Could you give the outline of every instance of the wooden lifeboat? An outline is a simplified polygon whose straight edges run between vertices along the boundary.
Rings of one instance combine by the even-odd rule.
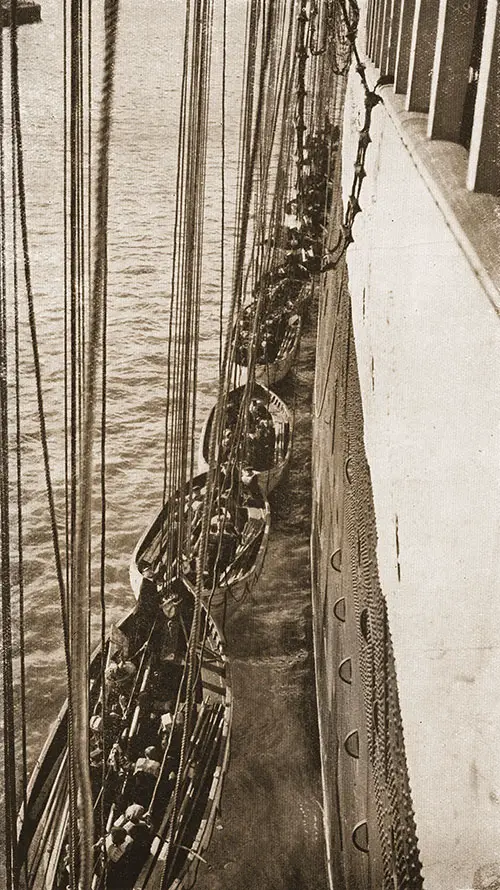
[[[256,481],[249,475],[247,480],[239,479],[236,484],[223,483],[219,489],[213,505],[208,546],[207,569],[203,577],[203,597],[212,608],[243,600],[260,575],[267,547],[270,522],[270,508]],[[177,495],[165,504],[137,544],[130,564],[130,581],[135,597],[139,596],[144,576],[152,570],[161,576],[172,559],[171,554],[175,551],[179,566],[174,568],[191,591],[195,590],[197,542],[201,526],[201,512],[207,479],[207,473],[201,473],[187,483],[183,506],[184,523],[182,547],[166,530],[175,528],[179,520],[179,496]]]
[[[197,636],[188,644],[195,613],[195,600],[186,586],[177,579],[162,601],[143,593],[135,609],[112,631],[105,648],[105,695],[103,708],[101,650],[95,651],[90,664],[91,749],[90,762],[94,809],[95,837],[92,889],[127,890],[192,887],[197,866],[207,847],[212,833],[228,761],[232,706],[229,668],[218,627],[202,604]],[[21,877],[31,889],[65,890],[68,885],[68,844],[69,818],[67,729],[69,707],[64,703],[28,784],[26,804],[18,819],[19,858]],[[187,668],[189,645],[195,667],[189,698]],[[110,848],[125,848],[116,862]],[[185,754],[180,754],[184,734]]]
[[[299,346],[302,323],[301,317],[299,313],[286,307],[279,307],[265,318],[259,326],[257,337],[258,342],[254,346],[256,357],[254,375],[256,381],[266,386],[270,386],[282,380],[290,371],[295,361]],[[241,384],[247,380],[247,368],[252,336],[252,323],[257,303],[253,302],[243,308],[238,317],[235,330],[236,346],[237,383]]]
[[[241,444],[240,464],[245,471],[255,476],[262,493],[266,496],[277,486],[289,462],[291,453],[293,424],[291,412],[283,400],[275,393],[260,384],[255,384],[252,389],[252,397],[249,401],[250,418],[246,431],[255,437],[257,432],[257,441],[245,436]],[[215,405],[206,419],[200,437],[198,470],[203,473],[208,470],[210,439],[215,412]],[[233,417],[238,416],[242,400],[246,390],[245,385],[232,390],[229,394],[225,425],[227,429],[226,448],[231,448],[231,425]],[[259,436],[263,441],[259,443],[258,426],[265,424],[264,432],[271,435]],[[252,412],[253,404],[257,403],[257,411]]]

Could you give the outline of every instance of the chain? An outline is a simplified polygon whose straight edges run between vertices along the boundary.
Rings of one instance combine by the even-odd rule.
[[[377,92],[378,82],[372,90],[368,84],[365,71],[366,67],[361,61],[357,47],[357,32],[359,16],[359,10],[354,0],[350,0],[350,13],[347,9],[345,0],[336,0],[341,9],[345,30],[345,35],[350,47],[350,55],[354,56],[356,63],[356,70],[360,78],[364,92],[364,107],[365,111],[363,125],[359,135],[352,185],[336,245],[328,254],[323,271],[337,268],[349,245],[354,242],[353,227],[356,216],[361,210],[359,199],[363,182],[366,176],[365,160],[368,147],[371,141],[370,132],[373,108],[384,100]]]

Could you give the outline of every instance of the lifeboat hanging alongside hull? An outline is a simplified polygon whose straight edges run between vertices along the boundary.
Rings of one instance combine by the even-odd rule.
[[[267,317],[265,323],[261,324],[258,336],[261,342],[255,347],[256,357],[254,376],[256,381],[267,387],[274,385],[286,377],[295,363],[299,347],[302,324],[301,314],[297,311],[290,311],[281,308]],[[248,373],[247,363],[254,315],[256,306],[255,302],[243,307],[236,324],[236,371],[235,376],[236,384],[240,385],[247,381]]]
[[[92,889],[134,890],[192,886],[197,867],[212,834],[228,761],[232,706],[229,668],[219,629],[202,604],[192,655],[188,655],[196,602],[184,583],[175,581],[163,602],[143,595],[135,609],[112,632],[106,644],[104,672],[106,691],[103,710],[101,649],[95,652],[90,663],[91,773],[96,831]],[[68,883],[69,794],[68,789],[68,706],[65,702],[35,768],[27,790],[26,805],[18,817],[18,837],[21,886],[42,890],[66,890]],[[118,828],[126,834],[125,851],[118,861],[112,861],[109,851],[111,832]],[[188,698],[188,658],[194,666],[195,681]],[[180,751],[185,732],[185,755]]]
[[[252,389],[251,398],[249,402],[249,412],[254,407],[261,408],[256,426],[265,424],[264,434],[269,431],[270,435],[265,437],[268,441],[261,442],[257,440],[254,447],[249,448],[249,437],[244,437],[240,463],[246,471],[255,477],[264,496],[268,495],[279,483],[289,463],[292,447],[293,420],[291,411],[282,399],[275,393],[260,384],[255,384]],[[198,472],[208,472],[208,461],[211,433],[215,411],[215,406],[206,419],[200,435]],[[230,448],[232,419],[238,414],[246,389],[244,385],[229,392],[227,411],[228,443],[225,447]]]
[[[214,501],[208,545],[207,566],[203,576],[202,597],[211,608],[225,607],[233,602],[243,602],[260,575],[266,552],[270,525],[270,508],[256,481],[249,476],[247,481],[239,481],[234,492],[230,486],[220,489]],[[177,547],[172,541],[172,529],[179,511],[179,497],[176,496],[164,505],[153,522],[140,539],[134,551],[130,566],[130,581],[135,597],[139,598],[144,578],[153,575],[159,585]],[[190,480],[186,488],[184,508],[187,518],[178,572],[189,589],[195,592],[197,544],[201,527],[201,512],[207,481],[207,473],[202,473]]]

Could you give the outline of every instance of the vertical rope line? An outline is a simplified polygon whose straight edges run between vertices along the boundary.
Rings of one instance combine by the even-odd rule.
[[[106,501],[107,491],[106,487],[107,405],[107,340],[108,320],[107,297],[107,274],[103,280],[102,321],[101,365],[101,418],[100,441],[100,498],[101,504],[99,601],[100,621],[101,673],[100,679],[102,702],[103,734],[106,733],[107,702],[105,676],[106,660],[105,656],[106,650],[106,558],[107,506]],[[88,149],[88,204],[87,208],[88,218],[88,242],[90,246],[92,233],[92,112],[93,108],[92,93],[93,82],[92,75],[92,48],[93,32],[92,3],[89,1],[88,10]],[[100,794],[100,823],[101,835],[104,830],[105,794]],[[92,254],[89,249],[88,258],[88,281],[92,282]],[[102,770],[102,781],[103,787],[106,775],[106,763],[103,757]],[[107,270],[107,241],[106,239],[104,264]]]
[[[87,158],[87,177],[86,181],[87,193],[87,202],[86,206],[87,218],[86,222],[87,242],[89,248],[87,252],[87,266],[86,273],[87,281],[90,287],[92,272],[92,253],[90,249],[92,234],[92,38],[92,1],[87,3],[87,98],[87,142],[86,146]],[[105,516],[103,520],[102,511],[105,511],[105,491],[101,491],[101,550],[104,550]],[[89,644],[90,640],[91,581],[91,546],[89,543]],[[104,592],[104,580],[102,566],[105,555],[101,554],[100,583],[100,598],[102,602]],[[105,347],[103,342],[103,397],[105,397],[105,371],[104,367],[105,355]],[[106,335],[105,313],[107,309],[103,308],[103,341]],[[105,632],[105,627],[101,631],[101,643]],[[103,407],[104,419],[105,423],[105,407]],[[104,295],[104,305],[106,302],[106,295]],[[103,621],[101,614],[101,626]]]
[[[254,263],[258,239],[266,242],[262,262],[263,269],[268,273],[280,244],[278,229],[281,225],[285,191],[288,187],[288,169],[291,165],[291,132],[290,111],[293,93],[293,83],[296,60],[291,51],[293,36],[294,12],[293,7],[289,9],[288,22],[285,30],[285,11],[283,15],[283,22],[277,25],[279,33],[287,32],[286,41],[281,40],[281,48],[278,79],[279,87],[276,93],[275,103],[264,178],[266,195],[268,191],[271,171],[272,154],[281,108],[280,145],[276,165],[276,174],[273,193],[273,199],[269,222],[270,235],[266,238],[263,222],[254,231],[252,251],[250,265]]]
[[[12,245],[13,267],[14,329],[15,393],[16,463],[17,536],[18,545],[19,635],[20,673],[20,703],[22,766],[22,792],[23,814],[27,813],[27,783],[28,779],[27,760],[26,699],[25,631],[24,612],[24,567],[22,489],[22,451],[20,395],[21,384],[20,379],[20,326],[19,311],[17,221],[16,142],[12,139],[12,164],[11,168],[12,186]],[[26,857],[24,863],[25,883],[28,888],[28,862]],[[11,96],[11,122],[14,114],[12,95]]]
[[[93,51],[92,53],[93,30],[92,5],[92,0],[89,0],[88,4],[87,19],[87,105],[88,112],[87,117],[87,228],[87,242],[90,247],[91,242],[92,226],[92,113],[93,109],[92,92],[93,84],[92,71]],[[88,253],[87,279],[90,284],[92,277],[92,254],[89,248]]]
[[[251,130],[255,81],[257,40],[260,0],[251,0],[247,20],[245,39],[246,53],[243,83],[242,112],[240,127],[240,139],[238,169],[238,191],[236,221],[236,232],[241,233],[242,220],[246,205],[246,195],[245,188],[247,181],[250,154]],[[239,306],[241,298],[240,290],[237,286],[240,272],[239,268],[241,247],[241,237],[236,237],[233,254],[233,296]],[[251,196],[247,196],[249,202]]]
[[[279,239],[277,230],[280,225],[284,191],[282,171],[288,163],[287,158],[291,149],[289,134],[290,125],[288,119],[291,102],[292,77],[289,70],[287,75],[287,68],[290,64],[293,24],[294,16],[291,8],[286,33],[286,41],[281,40],[280,59],[277,66],[278,74],[273,77],[273,82],[269,87],[269,92],[274,94],[274,104],[269,98],[266,118],[265,133],[267,137],[266,151],[263,158],[262,187],[262,199],[258,214],[258,223],[254,235],[254,244],[258,248],[252,254],[260,254],[255,266],[255,278],[261,279],[262,270],[268,271],[270,266],[269,258],[276,250]],[[280,108],[282,109],[280,128],[280,140],[275,172],[272,205],[268,219],[267,207],[273,156],[273,150],[277,132]],[[276,19],[275,33],[283,33],[285,29],[285,14],[282,21]],[[266,238],[266,227],[269,233]]]
[[[174,391],[176,364],[174,360],[175,354],[174,350],[175,340],[173,334],[176,317],[176,284],[179,262],[179,234],[182,217],[182,206],[180,202],[180,197],[183,190],[182,185],[183,158],[184,152],[183,110],[186,100],[188,65],[188,48],[191,2],[187,0],[185,14],[185,29],[180,103],[181,115],[181,125],[178,138],[176,191],[176,205],[174,221],[170,311],[167,356],[167,386],[165,416],[164,480],[163,491],[163,503],[166,503],[167,491],[171,493],[175,489],[172,485],[173,461],[168,459],[168,450],[175,441],[172,428],[173,414],[171,409],[172,395]]]
[[[320,116],[320,125],[324,123],[321,119],[322,110],[321,104],[320,86],[318,78],[319,74],[319,59],[325,55],[322,51],[317,49],[317,41],[316,34],[320,33],[321,25],[320,12],[317,1],[312,4],[310,16],[309,35],[308,48],[309,46],[310,63],[307,93],[308,105],[308,127],[311,132],[314,128],[315,124],[318,125],[318,116]],[[318,106],[320,112],[315,112]]]
[[[290,113],[292,105],[293,85],[295,74],[296,61],[295,56],[287,75],[283,72],[282,90],[284,94],[283,106],[281,118],[281,135],[277,166],[277,174],[274,191],[272,209],[270,219],[270,235],[267,240],[267,248],[263,262],[265,273],[270,271],[281,244],[278,232],[283,217],[285,197],[290,188],[290,172],[293,164],[292,147],[293,124]],[[288,32],[287,47],[289,53],[292,44],[293,34],[293,17],[290,17]],[[277,127],[277,115],[274,126]]]
[[[1,270],[0,275],[0,513],[2,604],[2,653],[4,761],[5,793],[5,835],[6,877],[9,888],[17,886],[15,871],[16,857],[16,783],[13,660],[11,598],[10,535],[9,498],[9,431],[8,426],[7,341],[6,252],[5,238],[6,234],[5,192],[4,116],[3,38],[0,33],[0,214],[1,218],[0,249]],[[11,17],[16,7],[11,3]]]
[[[227,0],[223,0],[222,45],[222,71],[221,94],[221,227],[220,260],[221,265],[220,280],[220,290],[221,294],[220,301],[219,328],[219,353],[218,366],[220,375],[222,370],[223,336],[225,262],[225,176],[226,154],[226,103],[227,49]]]
[[[179,295],[187,314],[185,319],[187,340],[183,355],[186,375],[192,377],[192,383],[186,382],[182,394],[182,463],[189,447],[189,434],[193,440],[194,415],[196,398],[196,381],[198,366],[197,337],[200,307],[204,195],[205,181],[211,47],[211,27],[213,19],[213,5],[211,0],[204,0],[193,16],[193,33],[191,45],[189,94],[186,167],[184,176],[187,210],[182,233],[185,247],[182,286]],[[192,713],[194,701],[194,681],[196,665],[196,650],[198,642],[201,617],[202,558],[199,551],[197,558],[197,574],[195,604],[186,659],[186,716],[181,743],[180,762],[173,794],[172,813],[166,841],[167,851],[161,882],[162,889],[168,886],[176,856],[175,848],[170,862],[169,858],[172,846],[175,842],[179,805],[180,786],[187,745],[192,726]],[[204,522],[207,529],[208,491],[204,506]],[[191,398],[191,421],[188,425],[189,398]],[[202,554],[204,551],[202,530]],[[181,485],[181,505],[183,502]]]
[[[274,141],[283,87],[286,81],[288,87],[284,95],[281,130],[280,146],[278,155],[277,174],[275,178],[273,204],[271,210],[271,220],[273,227],[268,238],[264,259],[267,275],[260,279],[264,284],[257,289],[255,304],[255,309],[252,320],[251,343],[256,347],[262,314],[265,308],[267,289],[264,283],[269,271],[269,259],[275,249],[274,245],[279,238],[278,228],[281,224],[281,214],[283,202],[283,188],[286,181],[280,173],[282,167],[286,165],[286,151],[290,152],[291,140],[291,126],[288,122],[293,92],[292,86],[295,67],[294,63],[288,65],[288,74],[286,78],[286,63],[290,56],[292,41],[294,18],[292,10],[287,31],[285,62],[281,70],[280,86],[276,93],[276,84],[272,86],[275,92],[275,104],[272,136]],[[270,144],[266,162],[266,169],[261,197],[262,203],[267,200],[271,169],[272,153]],[[255,347],[249,351],[247,363],[248,373],[248,379],[253,380],[258,353]],[[263,208],[258,208],[259,223],[254,233],[254,238],[265,239],[265,214]],[[269,28],[274,25],[270,21]],[[268,96],[268,104],[272,104]]]
[[[179,425],[181,399],[179,399],[182,360],[182,347],[180,331],[182,322],[181,304],[180,297],[185,259],[185,242],[183,236],[185,212],[185,162],[187,147],[186,113],[189,66],[189,46],[191,22],[191,1],[187,0],[185,13],[183,58],[180,103],[180,123],[178,135],[177,162],[176,198],[174,224],[170,306],[167,358],[167,386],[165,416],[163,503],[178,490],[181,482]],[[177,560],[181,557],[184,522],[184,511],[180,508],[183,492],[179,490],[179,499],[177,541],[172,538],[171,532],[175,509],[166,512],[159,552],[163,552],[163,542],[166,535],[167,545],[165,554],[166,584],[171,583],[172,577],[173,547],[177,548]]]
[[[72,494],[71,471],[71,428],[70,338],[71,334],[70,325],[71,298],[69,291],[69,254],[70,246],[68,186],[69,170],[68,159],[69,155],[68,136],[68,103],[69,99],[68,78],[68,33],[69,27],[68,4],[71,0],[64,0],[63,8],[63,197],[64,291],[64,397],[65,465],[65,516],[66,590],[64,602],[63,623],[65,630],[65,648],[68,700],[68,723],[67,727],[69,812],[75,812],[77,794],[73,763],[73,709],[70,677],[69,628],[68,629],[69,599],[72,582],[73,564],[73,517],[71,512]],[[75,820],[69,819],[69,876],[70,890],[76,890],[76,831]]]
[[[70,548],[72,567],[70,575],[69,602],[72,603],[75,571],[74,558],[77,500],[77,423],[78,405],[77,382],[78,366],[77,357],[78,321],[77,317],[79,257],[78,242],[78,110],[80,94],[79,85],[79,25],[80,21],[79,10],[80,0],[71,0],[70,5],[70,216]]]
[[[263,36],[261,43],[259,89],[253,134],[247,129],[242,139],[246,147],[242,153],[246,165],[244,170],[242,187],[240,191],[237,213],[248,213],[248,205],[244,190],[245,183],[254,179],[257,155],[261,161],[262,169],[269,164],[272,139],[268,140],[264,131],[263,122],[272,117],[272,103],[276,100],[274,91],[276,87],[276,56],[272,49],[272,41],[276,33],[275,25],[279,18],[273,6],[267,15],[262,17],[261,24]],[[223,419],[226,408],[231,375],[229,356],[234,358],[235,340],[232,335],[234,327],[234,317],[237,302],[234,288],[233,292],[223,373],[220,380],[209,450],[209,486],[215,481],[217,444],[223,425]],[[234,467],[238,457],[238,443],[244,433],[248,403],[250,396],[250,387],[247,388],[241,402],[236,432],[231,447],[230,464]],[[254,106],[250,99],[253,94],[256,55],[253,60],[249,59],[245,72],[246,87],[245,91],[246,99],[245,118],[247,127],[251,127],[249,110]],[[255,35],[257,18],[251,20],[254,26],[250,29],[256,52],[257,42]],[[257,212],[261,212],[260,204],[264,190],[258,197]],[[253,7],[253,12],[257,17],[257,3]],[[240,226],[242,217],[237,215]],[[251,381],[251,371],[247,377]]]
[[[235,319],[236,307],[240,305],[243,276],[243,266],[253,185],[255,164],[261,131],[261,124],[263,105],[263,92],[268,61],[272,34],[269,25],[272,20],[270,16],[266,33],[264,38],[257,104],[252,144],[248,160],[244,172],[244,180],[241,192],[239,205],[244,209],[239,224],[231,301],[230,318]],[[236,346],[236,338],[228,334],[225,346],[222,375],[225,380],[228,370],[230,356],[234,357]],[[247,71],[245,76],[253,78],[253,74]]]
[[[295,112],[296,144],[297,159],[296,168],[297,213],[300,220],[304,214],[304,136],[305,126],[304,115],[306,91],[305,86],[307,52],[305,37],[307,17],[307,0],[301,0],[301,8],[298,16],[297,23],[296,54],[298,58],[297,83],[297,102]]]
[[[243,188],[243,211],[240,229],[238,233],[238,243],[234,290],[237,298],[241,298],[241,293],[243,274],[243,262],[249,222],[249,213],[254,181],[254,173],[261,132],[261,123],[264,105],[264,93],[265,79],[269,57],[272,32],[271,27],[273,19],[270,15],[267,25],[266,31],[263,37],[263,47],[258,96],[252,142]]]
[[[256,266],[256,278],[260,278],[268,250],[270,239],[268,235],[273,214],[273,207],[277,197],[276,192],[280,184],[280,167],[275,156],[275,144],[278,125],[279,113],[283,99],[284,67],[288,59],[289,45],[289,38],[286,26],[286,10],[284,2],[278,2],[277,9],[274,14],[274,23],[273,27],[275,38],[272,42],[267,105],[264,132],[263,173],[262,177],[263,189],[262,207],[259,216],[261,231],[259,242],[258,262]],[[271,173],[273,173],[274,193],[270,208],[269,206],[269,192],[271,181]],[[281,123],[279,134],[281,147],[283,141],[283,123]],[[287,34],[286,39],[277,40],[277,35]]]
[[[83,0],[79,0],[79,19],[78,32],[79,36],[78,57],[78,97],[77,120],[77,240],[78,248],[77,319],[77,398],[78,404],[77,421],[78,449],[80,461],[82,448],[81,439],[83,402],[83,393],[85,386],[85,369],[84,365],[85,345],[85,330],[86,326],[85,311],[86,296],[85,229],[85,195],[84,172],[84,78],[83,47],[84,19]]]
[[[71,0],[70,5],[70,195],[70,407],[70,544],[71,562],[70,581],[68,593],[68,607],[70,651],[69,683],[72,703],[72,718],[68,733],[69,753],[69,768],[71,780],[69,822],[70,870],[70,883],[73,890],[77,881],[76,869],[78,838],[79,753],[80,737],[78,718],[78,705],[80,690],[74,685],[75,647],[81,645],[78,635],[82,635],[83,622],[78,623],[77,618],[82,607],[82,603],[76,603],[77,594],[76,587],[79,581],[76,559],[76,545],[78,502],[78,477],[79,473],[78,460],[79,444],[78,433],[80,417],[79,366],[80,281],[79,192],[80,181],[79,176],[80,147],[79,140],[79,122],[81,103],[81,0]]]
[[[101,675],[103,734],[106,732],[105,717],[107,710],[105,674],[106,628],[106,602],[105,597],[106,575],[106,435],[107,409],[107,278],[103,282],[102,327],[102,356],[101,379],[101,428],[100,451],[100,480],[101,514],[100,567],[100,584],[99,588],[100,608]],[[104,829],[104,793],[101,797],[101,822],[102,832]],[[106,765],[103,757],[103,780],[105,773]],[[107,267],[107,255],[104,261]]]
[[[98,141],[95,220],[94,267],[90,305],[86,363],[86,387],[84,405],[83,450],[79,497],[80,508],[76,532],[73,615],[75,629],[81,630],[73,636],[72,669],[72,680],[74,696],[74,730],[78,743],[75,747],[75,766],[80,798],[79,824],[80,830],[80,888],[87,890],[91,883],[93,860],[93,808],[89,765],[88,674],[89,652],[86,622],[87,557],[90,528],[91,504],[91,485],[93,462],[93,444],[97,382],[97,367],[103,327],[103,308],[106,289],[109,156],[117,29],[119,5],[118,0],[105,0],[105,28],[104,71]]]
[[[178,350],[179,362],[178,366],[180,387],[175,389],[178,396],[176,451],[178,461],[177,480],[180,502],[184,504],[189,434],[188,424],[189,404],[192,382],[190,378],[190,364],[192,345],[193,302],[194,284],[196,276],[196,244],[195,240],[196,220],[196,182],[194,173],[197,169],[197,158],[200,147],[201,134],[193,135],[196,131],[194,94],[196,93],[200,68],[202,63],[199,39],[200,9],[195,5],[193,20],[193,33],[192,42],[194,50],[191,54],[187,112],[184,124],[184,131],[186,151],[183,172],[183,193],[181,197],[182,223],[180,233],[182,253],[177,282],[176,299],[179,307],[181,322],[178,340]],[[184,513],[179,512],[180,537],[183,538]]]
[[[69,591],[71,566],[70,551],[70,521],[69,476],[70,472],[69,455],[69,402],[68,369],[69,355],[68,351],[69,335],[68,321],[69,309],[68,282],[68,142],[68,115],[67,111],[68,97],[67,73],[68,69],[67,44],[68,17],[67,12],[67,0],[63,0],[63,259],[64,267],[63,278],[64,300],[64,413],[65,447],[65,540],[66,562],[66,590]]]
[[[210,65],[212,43],[213,9],[209,5],[208,18],[203,19],[200,47],[199,84],[197,89],[198,99],[196,104],[197,116],[197,130],[199,134],[193,189],[194,218],[193,222],[194,262],[193,300],[194,310],[192,317],[191,347],[189,361],[189,379],[191,383],[191,399],[189,428],[187,432],[187,444],[190,443],[189,454],[189,463],[187,469],[190,479],[194,474],[195,444],[195,424],[196,420],[200,314],[201,302],[201,288],[203,253],[204,213],[204,198],[206,182],[206,166],[208,111],[210,92],[210,80],[206,73]]]
[[[81,218],[82,246],[81,272],[82,282],[82,306],[81,315],[82,319],[81,374],[81,387],[85,392],[85,379],[86,373],[84,360],[86,344],[86,317],[85,313],[86,301],[86,291],[90,285],[92,258],[90,247],[91,242],[90,221],[91,187],[90,169],[91,155],[90,136],[91,122],[90,67],[89,59],[92,35],[90,30],[91,10],[91,2],[88,0],[86,5],[87,23],[86,35],[87,53],[85,58],[82,39],[81,69],[82,67],[81,86]],[[91,641],[92,587],[92,537],[89,533],[88,551],[87,556],[88,566],[87,570],[88,576],[87,592],[88,614],[87,629],[89,653]],[[86,79],[85,83],[85,60],[87,64]]]
[[[201,160],[202,180],[199,202],[200,207],[199,212],[201,224],[198,241],[200,258],[199,263],[199,280],[197,286],[197,299],[196,322],[194,333],[195,352],[193,364],[193,382],[192,433],[192,462],[191,473],[194,474],[194,452],[196,421],[199,350],[199,335],[201,307],[202,262],[203,256],[206,182],[209,118],[211,83],[210,75],[212,63],[213,33],[214,3],[210,0],[209,4],[207,21],[205,27],[208,32],[205,68],[203,111],[201,127],[205,141],[203,156]],[[222,244],[224,240],[223,212],[221,222]],[[221,274],[223,274],[223,264],[221,260]]]
[[[191,382],[191,414],[190,427],[187,433],[187,442],[190,442],[190,461],[189,472],[192,477],[194,472],[195,432],[199,346],[199,331],[201,300],[201,284],[203,255],[204,203],[206,180],[207,137],[208,129],[208,116],[210,97],[210,73],[212,46],[213,18],[213,5],[209,0],[202,19],[200,39],[198,82],[196,90],[197,99],[194,103],[196,118],[194,122],[194,133],[197,133],[195,162],[193,166],[193,202],[194,212],[192,237],[194,249],[194,273],[192,302],[194,307],[192,322],[192,342],[190,360],[189,378]]]

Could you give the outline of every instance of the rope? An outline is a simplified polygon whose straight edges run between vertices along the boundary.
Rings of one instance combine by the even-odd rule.
[[[100,561],[100,586],[99,590],[100,608],[100,638],[102,656],[101,661],[102,717],[102,728],[103,738],[106,738],[106,716],[107,712],[105,670],[106,666],[104,654],[106,650],[106,603],[105,594],[106,572],[106,434],[107,404],[107,281],[105,278],[102,311],[102,359],[101,382],[101,428],[100,451],[100,478],[101,512]],[[104,797],[103,795],[101,810],[101,824],[104,824]],[[105,763],[103,757],[103,781],[105,770]]]
[[[307,14],[307,0],[301,0],[301,8],[298,17],[298,31],[296,45],[296,54],[298,59],[297,84],[296,132],[297,172],[296,186],[298,199],[297,204],[298,213],[301,218],[304,212],[303,191],[304,147],[304,133],[306,128],[304,122],[305,86],[306,63],[308,54],[305,42],[305,30],[308,19]]]
[[[85,612],[86,591],[77,587],[79,575],[76,563],[78,500],[78,453],[82,454],[82,444],[80,434],[82,424],[81,353],[81,264],[82,257],[81,240],[81,179],[82,157],[81,137],[82,121],[82,0],[70,0],[70,96],[69,133],[70,155],[69,212],[69,257],[70,261],[69,320],[69,469],[70,494],[69,501],[69,551],[67,555],[70,564],[68,594],[68,613],[71,645],[68,694],[71,705],[71,717],[68,727],[69,771],[70,781],[69,808],[70,888],[75,890],[77,883],[77,849],[79,842],[78,809],[79,778],[78,771],[78,749],[80,744],[79,723],[77,714],[81,692],[74,684],[75,660],[75,649],[80,643],[81,636],[87,637],[86,623],[77,617]],[[76,612],[74,606],[77,595],[81,596]],[[77,675],[81,675],[81,669],[76,667]]]
[[[286,34],[286,39],[280,41],[280,58],[277,65],[274,64],[274,52],[271,57],[270,74],[267,85],[266,108],[264,130],[261,136],[265,148],[263,155],[260,176],[261,188],[256,210],[257,224],[255,228],[250,266],[254,281],[258,283],[269,269],[279,241],[279,231],[283,214],[284,196],[288,182],[288,172],[290,165],[291,137],[290,109],[292,98],[291,89],[295,64],[291,51],[293,36],[294,8],[289,8],[289,24],[285,29],[285,8],[278,10],[274,25],[274,32]],[[267,217],[268,195],[271,183],[271,174],[274,170],[273,195],[269,221]],[[273,164],[280,109],[281,109],[279,152],[277,162]],[[278,42],[273,38],[272,47]]]
[[[255,165],[261,132],[261,124],[264,106],[264,92],[265,80],[273,35],[272,26],[274,17],[270,14],[263,39],[262,60],[259,81],[259,85],[252,142],[245,171],[242,194],[243,211],[238,232],[235,272],[234,291],[238,305],[241,301],[244,256],[248,230],[252,193],[255,179],[254,175]]]
[[[65,469],[64,475],[65,481],[65,541],[66,563],[66,589],[69,593],[71,568],[70,563],[70,498],[69,493],[70,479],[69,436],[69,410],[68,370],[69,354],[68,350],[69,338],[68,322],[69,314],[68,259],[69,253],[68,220],[67,208],[68,204],[67,162],[68,154],[68,90],[67,77],[68,67],[67,34],[68,29],[67,14],[67,0],[64,0],[63,7],[63,154],[64,160],[63,183],[63,250],[64,262],[63,279],[64,301],[64,391]]]
[[[70,239],[68,221],[68,179],[67,175],[68,155],[68,0],[64,0],[63,9],[63,96],[64,100],[63,123],[63,147],[64,153],[63,198],[64,256],[64,404],[65,454],[65,533],[66,555],[66,591],[65,608],[68,615],[73,573],[73,553],[74,517],[72,512],[74,479],[70,430],[70,381],[68,372],[70,359],[70,338],[69,317],[71,300],[68,275]],[[69,824],[69,882],[70,890],[76,890],[76,856],[77,836],[76,811],[77,789],[74,771],[73,744],[73,716],[72,693],[70,680],[71,672],[69,645],[65,647],[67,680],[68,706],[67,741],[68,751],[68,783],[69,811],[72,815]],[[68,633],[67,621],[64,613],[61,609],[63,625]]]
[[[220,301],[219,328],[219,377],[222,371],[223,339],[224,294],[225,288],[225,200],[225,176],[226,154],[225,148],[226,138],[226,127],[225,123],[226,111],[226,79],[227,57],[227,0],[223,0],[222,47],[222,73],[221,96],[221,215],[220,265],[220,288],[221,292]]]
[[[88,690],[87,682],[89,658],[86,607],[86,598],[91,509],[91,485],[93,461],[93,435],[94,431],[98,357],[102,339],[104,304],[106,293],[109,154],[118,14],[118,0],[105,0],[105,23],[104,72],[101,96],[101,110],[98,137],[94,257],[94,267],[89,316],[86,368],[86,380],[79,501],[80,507],[75,536],[74,585],[71,618],[75,632],[72,636],[72,660],[71,683],[73,691],[75,750],[75,769],[80,801],[79,821],[80,835],[80,887],[87,890],[91,882],[93,859],[93,809],[88,754],[89,745]]]
[[[16,779],[13,668],[13,655],[11,597],[10,536],[9,507],[9,434],[8,421],[7,354],[6,251],[5,246],[6,219],[5,210],[4,106],[3,59],[3,42],[0,38],[0,213],[1,217],[0,272],[0,514],[2,606],[2,650],[4,765],[5,787],[5,834],[6,876],[9,890],[18,886],[15,872],[16,858]]]
[[[186,0],[185,27],[181,89],[181,117],[178,138],[176,192],[176,207],[174,221],[170,309],[167,352],[167,371],[165,417],[164,456],[163,505],[167,500],[167,494],[176,490],[173,484],[175,478],[176,460],[174,428],[176,404],[172,412],[172,398],[177,382],[177,359],[175,351],[178,347],[174,332],[174,322],[177,329],[178,319],[178,303],[176,299],[178,277],[177,272],[179,261],[181,214],[181,204],[180,200],[184,161],[185,124],[184,115],[187,91],[189,55],[190,0]],[[167,584],[171,581],[170,567],[172,559],[172,553],[167,550]],[[163,532],[170,534],[170,522]],[[179,539],[183,529],[179,528]],[[169,450],[171,458],[169,462]]]
[[[181,386],[178,395],[179,410],[177,415],[178,443],[177,463],[179,516],[179,537],[182,542],[186,494],[185,480],[188,470],[188,453],[190,457],[191,477],[194,463],[194,433],[198,363],[199,324],[204,201],[209,92],[209,75],[211,59],[213,11],[213,0],[203,0],[190,21],[191,11],[189,3],[186,7],[183,82],[180,131],[179,161],[182,167],[177,196],[175,237],[176,237],[175,259],[180,258],[173,272],[173,294],[176,299],[181,320],[178,365],[182,370]],[[194,611],[186,659],[186,687],[185,708],[186,714],[181,743],[180,762],[172,797],[172,812],[167,839],[167,854],[161,880],[162,889],[169,884],[168,852],[175,835],[179,806],[181,778],[194,706],[194,676],[202,606],[201,596],[202,578],[201,556],[197,557],[197,586]],[[208,484],[202,524],[201,543],[204,551],[208,524],[206,517],[211,488]]]
[[[21,755],[22,793],[23,813],[27,812],[27,785],[28,779],[27,756],[26,684],[25,645],[24,600],[24,558],[23,535],[22,486],[22,459],[20,377],[20,337],[18,270],[17,212],[16,151],[15,140],[12,144],[12,238],[14,317],[14,353],[15,375],[16,485],[17,515],[17,537],[18,565],[17,576],[19,596],[18,614],[19,618],[20,701],[21,731]],[[28,888],[28,864],[26,859],[24,865],[25,883]],[[11,117],[13,116],[12,97],[11,95]]]

